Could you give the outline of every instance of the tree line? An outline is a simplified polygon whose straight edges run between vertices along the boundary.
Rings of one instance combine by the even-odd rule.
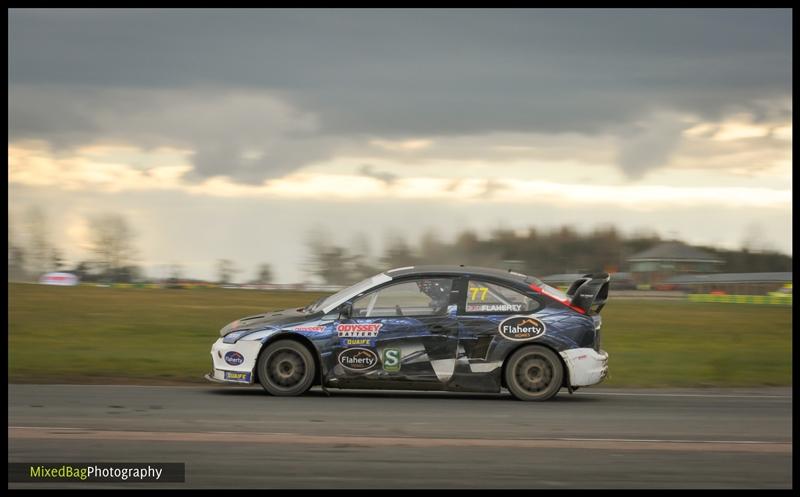
[[[443,241],[434,231],[427,231],[416,244],[401,236],[391,236],[386,241],[383,254],[372,257],[366,249],[363,235],[358,235],[356,246],[346,247],[330,242],[327,236],[312,238],[307,243],[309,255],[307,271],[328,284],[345,285],[393,267],[436,264],[458,264],[496,267],[541,276],[566,273],[623,272],[628,270],[628,257],[667,240],[654,233],[636,233],[627,236],[612,227],[602,227],[583,234],[568,225],[550,230],[543,230],[532,227],[522,231],[498,229],[481,239],[474,230],[462,230],[451,242]],[[726,250],[712,247],[696,246],[726,262],[720,270],[726,272],[767,272],[792,270],[792,257],[774,251]]]
[[[25,213],[19,226],[12,233],[11,222],[8,229],[8,281],[36,281],[42,275],[49,272],[62,271],[73,273],[85,282],[111,283],[129,283],[155,280],[148,277],[137,263],[139,256],[135,243],[135,233],[124,215],[116,213],[105,213],[89,219],[87,243],[82,247],[91,256],[71,266],[66,262],[63,253],[52,239],[46,215],[39,207],[32,207]],[[230,259],[218,259],[215,264],[216,282],[222,284],[232,283],[235,275],[241,272]],[[255,277],[247,283],[268,284],[274,279],[271,265],[264,263],[257,266]],[[168,266],[165,279],[169,282],[186,281],[183,268],[179,263]]]
[[[8,265],[8,279],[12,281],[30,281],[35,280],[44,273],[55,271],[68,271],[87,281],[104,281],[127,282],[142,278],[141,269],[134,264],[137,253],[133,242],[134,234],[123,215],[109,213],[96,216],[89,221],[90,235],[85,249],[92,255],[89,259],[79,262],[71,267],[67,263],[61,250],[52,239],[47,217],[39,207],[33,207],[25,213],[21,223],[13,233],[9,222]]]
[[[569,226],[546,230],[531,227],[525,230],[496,229],[483,238],[470,228],[460,231],[452,241],[445,241],[434,231],[428,231],[415,242],[400,234],[388,236],[381,254],[373,254],[367,237],[361,232],[349,237],[350,247],[337,244],[321,229],[315,229],[306,240],[308,258],[304,271],[310,276],[330,285],[347,285],[393,267],[436,264],[458,264],[497,267],[539,276],[561,273],[624,272],[628,270],[627,258],[666,240],[654,233],[622,234],[613,227],[604,227],[582,233]],[[9,223],[8,275],[9,281],[36,281],[42,274],[53,271],[69,271],[85,282],[126,282],[151,281],[137,263],[139,254],[135,244],[135,233],[124,216],[117,213],[107,213],[89,219],[85,250],[91,256],[70,267],[65,260],[63,253],[51,239],[46,216],[41,209],[33,207],[27,213],[14,233]],[[792,270],[792,257],[773,251],[748,249],[746,244],[740,251],[701,246],[697,247],[726,262],[720,270],[726,272],[772,272]],[[242,270],[230,259],[220,258],[214,264],[216,283],[230,284]],[[247,283],[266,284],[273,282],[272,266],[262,262]],[[186,281],[181,264],[171,264],[159,279],[173,282]]]

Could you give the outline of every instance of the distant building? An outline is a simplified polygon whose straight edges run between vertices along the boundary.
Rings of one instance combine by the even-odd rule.
[[[719,292],[731,295],[765,295],[769,293],[778,291],[792,281],[792,272],[765,272],[761,273],[724,273],[700,275],[684,275],[674,276],[665,280],[662,284],[671,286],[678,290],[682,290],[691,293],[698,293],[707,294]]]
[[[716,273],[724,262],[714,255],[699,249],[692,247],[680,242],[664,242],[642,252],[635,254],[627,259],[630,267],[629,271],[637,285],[644,285],[655,286],[674,276],[686,274]]]
[[[554,287],[567,287],[573,282],[578,279],[582,277],[584,273],[565,273],[563,274],[555,274],[544,276],[540,278],[543,282]]]
[[[64,272],[52,272],[44,274],[40,277],[39,282],[41,284],[65,286],[74,286],[79,284],[79,278],[75,274]]]

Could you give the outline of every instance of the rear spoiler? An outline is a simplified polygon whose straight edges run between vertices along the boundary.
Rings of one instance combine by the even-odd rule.
[[[592,310],[598,314],[604,306],[608,298],[610,275],[606,273],[595,273],[593,274],[587,274],[576,280],[572,283],[566,293],[570,300],[571,304],[587,312]]]

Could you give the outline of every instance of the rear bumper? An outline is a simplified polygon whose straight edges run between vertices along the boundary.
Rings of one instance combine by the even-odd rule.
[[[588,386],[600,383],[608,376],[608,353],[602,350],[598,352],[591,348],[579,348],[565,351],[560,354],[564,360],[569,371],[569,377],[570,385],[574,387],[584,386]]]

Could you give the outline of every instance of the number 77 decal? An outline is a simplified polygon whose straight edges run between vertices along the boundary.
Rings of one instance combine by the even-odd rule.
[[[481,296],[480,300],[485,301],[488,290],[488,287],[474,287],[469,289],[472,294],[470,300],[473,301],[477,300],[477,296],[478,292],[481,292]]]

